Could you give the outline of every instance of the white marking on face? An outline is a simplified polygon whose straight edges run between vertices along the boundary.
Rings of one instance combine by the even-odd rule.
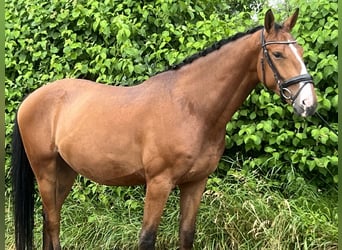
[[[313,100],[312,95],[313,97],[312,89],[310,85],[311,84],[306,84],[301,91],[297,99],[299,99],[299,104],[306,106],[310,106],[313,104]],[[300,75],[301,74],[308,74],[306,67],[296,48],[293,44],[289,44],[289,46],[295,57],[298,61],[301,67]],[[305,83],[301,82],[299,84],[299,89],[302,88],[302,87],[304,84]]]
[[[304,63],[298,52],[296,48],[293,44],[289,44],[289,46],[291,50],[294,54],[299,63],[300,63],[301,67],[301,73],[299,74],[306,74],[308,73]]]

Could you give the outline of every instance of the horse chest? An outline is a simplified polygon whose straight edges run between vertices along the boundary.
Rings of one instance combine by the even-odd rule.
[[[180,182],[186,182],[189,180],[199,180],[207,177],[213,172],[214,172],[221,157],[223,149],[220,149],[222,148],[218,146],[208,148],[204,151],[199,154],[194,162],[190,167],[185,175],[181,178]]]

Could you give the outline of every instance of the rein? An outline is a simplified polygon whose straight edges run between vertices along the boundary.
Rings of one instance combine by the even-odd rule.
[[[309,83],[313,85],[313,78],[308,74],[304,74],[293,77],[287,80],[284,80],[279,73],[271,58],[267,49],[267,45],[278,44],[293,44],[298,43],[294,40],[290,41],[271,41],[265,42],[264,29],[262,29],[261,34],[261,42],[263,50],[263,57],[261,60],[263,76],[263,82],[265,83],[266,76],[265,67],[265,58],[274,75],[274,77],[279,87],[281,99],[284,103],[288,100],[290,100],[292,104],[296,99],[305,85]],[[289,85],[290,86],[300,82],[304,83],[294,96],[289,88],[288,90]]]
[[[336,136],[338,136],[338,132],[334,129],[333,129],[329,123],[328,123],[316,110],[315,115],[320,118],[323,123],[334,133],[335,133]]]

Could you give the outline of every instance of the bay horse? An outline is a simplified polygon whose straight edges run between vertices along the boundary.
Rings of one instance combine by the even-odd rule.
[[[43,206],[43,249],[61,250],[59,237],[61,208],[78,174],[103,185],[147,185],[142,226],[139,239],[139,249],[154,249],[158,227],[165,204],[172,189],[178,186],[180,190],[180,215],[179,240],[180,250],[192,249],[194,239],[196,216],[208,177],[216,168],[225,147],[226,124],[260,81],[269,89],[280,95],[282,100],[293,106],[295,113],[304,117],[315,113],[317,102],[312,80],[302,60],[303,50],[296,42],[290,33],[296,22],[298,15],[298,8],[282,25],[275,23],[272,11],[267,10],[263,25],[221,41],[168,70],[155,75],[138,85],[127,87],[111,86],[80,79],[62,79],[38,88],[21,103],[16,116],[13,140],[13,155],[12,178],[13,185],[16,249],[33,249],[34,180],[36,179]]]

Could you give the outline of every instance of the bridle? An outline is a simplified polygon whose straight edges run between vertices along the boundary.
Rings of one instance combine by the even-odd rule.
[[[276,44],[293,44],[298,43],[294,40],[288,41],[271,41],[265,42],[264,29],[261,29],[261,41],[263,52],[263,58],[261,59],[263,78],[263,82],[265,83],[266,76],[265,69],[265,65],[264,61],[266,60],[272,71],[274,75],[275,80],[279,87],[280,94],[281,100],[285,103],[288,99],[293,104],[296,99],[306,84],[313,84],[313,78],[308,74],[304,74],[293,77],[285,81],[280,75],[271,58],[267,49],[267,45]],[[289,85],[290,86],[300,82],[304,83],[294,96],[289,88],[288,90]]]

